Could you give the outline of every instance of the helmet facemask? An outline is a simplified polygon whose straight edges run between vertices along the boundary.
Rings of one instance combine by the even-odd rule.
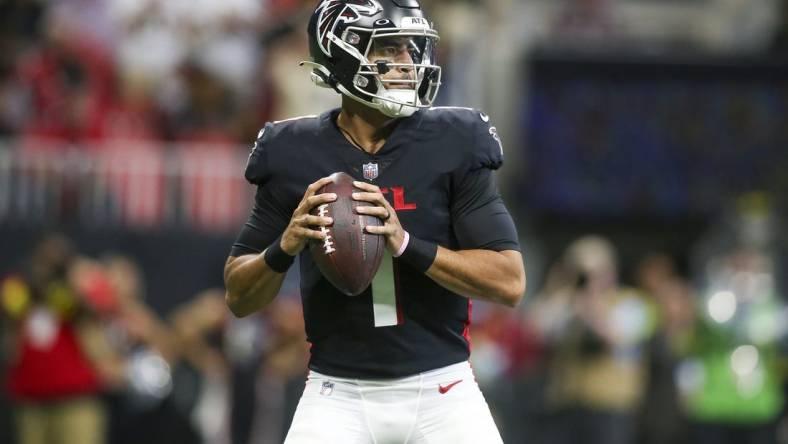
[[[424,33],[416,33],[407,29],[384,29],[372,31],[353,82],[356,89],[361,93],[365,102],[370,102],[373,107],[390,117],[403,117],[411,115],[419,108],[432,106],[440,85],[441,68],[435,64],[435,48],[437,41],[437,35],[428,35]],[[348,28],[347,33],[352,38],[353,28]]]

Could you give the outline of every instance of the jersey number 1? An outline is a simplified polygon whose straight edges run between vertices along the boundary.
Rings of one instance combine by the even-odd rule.
[[[386,251],[383,256],[380,266],[372,282],[372,303],[374,323],[375,327],[384,327],[402,324],[403,320],[398,302],[396,281],[395,277],[397,273],[396,266],[390,253]]]

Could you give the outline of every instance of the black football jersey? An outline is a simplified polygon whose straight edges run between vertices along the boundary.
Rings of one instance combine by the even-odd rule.
[[[451,250],[480,248],[498,251],[520,249],[515,228],[494,183],[493,171],[502,165],[503,155],[499,137],[485,114],[468,108],[432,108],[419,111],[410,117],[401,119],[383,147],[375,154],[366,153],[347,141],[336,125],[339,108],[317,116],[270,123],[261,131],[250,155],[245,174],[246,179],[258,187],[253,211],[231,252],[232,257],[261,252],[283,232],[309,184],[334,172],[343,171],[354,177],[378,185],[395,210],[402,225],[412,236],[433,242]],[[311,345],[310,369],[337,377],[382,378],[406,376],[467,360],[469,356],[468,326],[471,320],[471,301],[444,288],[397,258],[385,265],[392,268],[397,317],[396,325],[376,327],[373,309],[373,285],[357,297],[348,297],[338,291],[321,274],[306,247],[300,255],[300,283],[307,338]]]

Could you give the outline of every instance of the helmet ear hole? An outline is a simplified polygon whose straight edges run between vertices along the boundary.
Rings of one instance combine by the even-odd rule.
[[[378,91],[379,85],[378,81],[373,73],[361,73],[356,75],[354,79],[354,83],[358,90],[362,93],[370,95],[375,95]]]
[[[327,80],[323,74],[319,72],[313,70],[310,75],[312,81],[317,85],[323,87],[329,87],[326,80]]]
[[[365,77],[363,75],[357,74],[359,75],[356,75],[354,83],[359,87],[362,88],[366,88],[369,84],[369,80]]]
[[[310,73],[310,78],[314,84],[320,87],[329,88],[336,90],[339,82],[337,78],[332,74],[328,74],[318,69],[313,69]],[[302,62],[302,64],[306,64],[308,62]]]
[[[361,42],[361,38],[358,33],[352,32],[348,32],[344,40],[348,43],[355,46],[359,44]]]

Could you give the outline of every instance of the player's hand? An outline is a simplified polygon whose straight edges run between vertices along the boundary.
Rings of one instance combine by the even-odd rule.
[[[362,214],[376,216],[384,222],[384,226],[366,226],[366,232],[373,234],[380,234],[385,236],[387,241],[387,248],[392,254],[398,251],[404,240],[404,230],[402,227],[395,211],[382,194],[379,187],[365,182],[354,181],[353,185],[363,191],[361,192],[355,192],[352,196],[354,200],[368,202],[375,206],[356,207],[357,213]]]
[[[333,223],[333,219],[329,217],[322,217],[309,214],[312,209],[320,205],[336,200],[337,196],[333,193],[315,194],[319,189],[332,181],[332,177],[324,177],[309,185],[302,199],[294,212],[288,225],[281,238],[280,245],[283,251],[289,255],[294,256],[301,252],[310,239],[323,240],[326,235],[318,229]]]

